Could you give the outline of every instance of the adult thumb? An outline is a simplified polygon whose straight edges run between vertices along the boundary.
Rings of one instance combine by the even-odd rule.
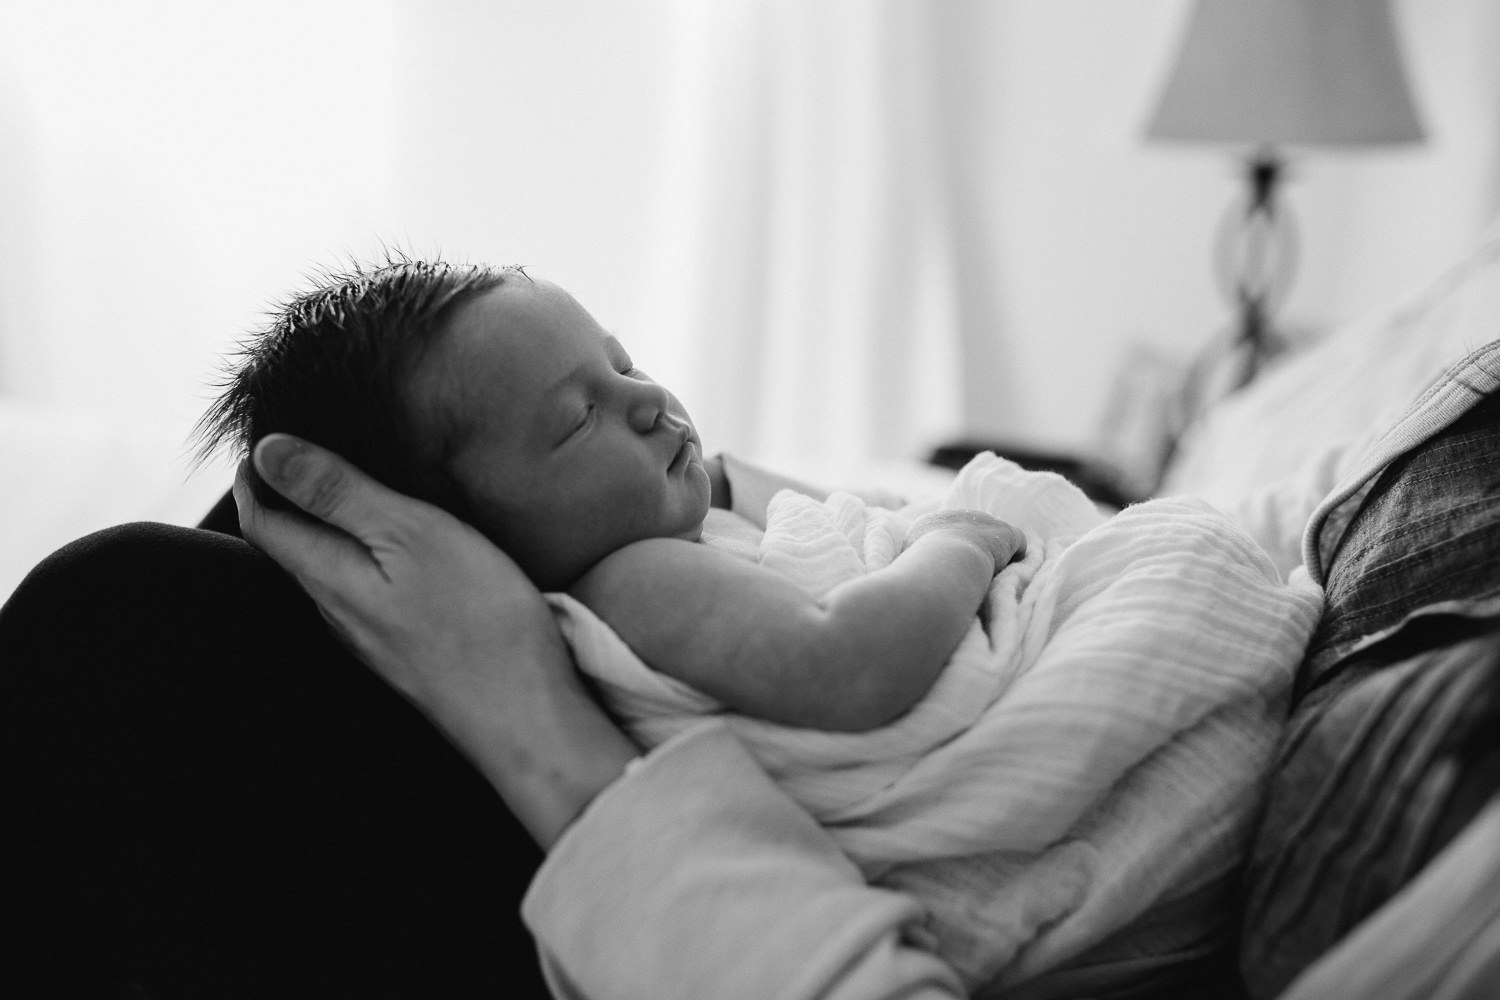
[[[307,514],[360,538],[385,523],[381,513],[395,495],[334,453],[291,435],[277,433],[267,435],[257,443],[252,453],[255,469],[266,483]]]

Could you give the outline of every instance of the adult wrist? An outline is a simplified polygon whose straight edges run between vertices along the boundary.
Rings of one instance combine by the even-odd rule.
[[[500,794],[515,815],[543,848],[547,848],[602,789],[608,786],[641,751],[601,710],[579,678],[569,652],[548,615],[546,630],[518,628],[484,652],[473,646],[448,649],[445,670],[418,672],[421,677],[442,674],[442,684],[423,684],[408,696]]]
[[[548,850],[599,793],[614,783],[641,751],[606,715],[570,669],[565,675],[532,674],[521,678],[491,705],[465,708],[467,731],[457,740],[541,847]]]

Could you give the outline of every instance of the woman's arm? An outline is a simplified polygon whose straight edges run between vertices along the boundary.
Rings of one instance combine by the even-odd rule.
[[[418,707],[481,771],[543,848],[549,847],[595,795],[614,780],[639,751],[605,716],[583,688],[545,601],[513,562],[478,533],[437,508],[390,492],[327,452],[284,435],[270,435],[257,446],[253,459],[263,478],[318,521],[262,507],[254,501],[243,473],[234,485],[243,535],[297,578],[347,645],[371,668]]]
[[[724,726],[711,722],[664,744],[598,798],[549,854],[523,902],[522,917],[537,939],[545,968],[559,998],[614,997],[816,1000],[955,998],[964,992],[954,972],[935,955],[907,944],[904,931],[922,922],[922,907],[908,895],[869,886],[824,830],[780,791]]]
[[[908,896],[869,887],[823,831],[778,790],[737,744],[718,727],[685,734],[626,771],[637,751],[581,690],[556,639],[551,616],[530,584],[489,542],[434,507],[391,493],[326,451],[277,435],[256,449],[255,462],[265,481],[320,521],[267,511],[237,482],[242,527],[249,538],[294,574],[357,654],[421,708],[468,755],[550,852],[524,906],[559,997],[695,997],[851,1000],[960,996],[954,972],[932,955],[903,943],[902,928],[920,917],[920,906]],[[549,772],[565,776],[559,788],[537,778]]]
[[[726,556],[705,546],[665,538],[638,542],[607,557],[580,580],[570,592],[595,612],[652,668],[683,681],[740,712],[790,725],[845,731],[867,730],[893,721],[925,694],[971,625],[995,573],[1026,548],[1024,535],[1012,526],[975,511],[942,511],[917,520],[902,553],[887,567],[836,586],[819,601],[776,572]]]

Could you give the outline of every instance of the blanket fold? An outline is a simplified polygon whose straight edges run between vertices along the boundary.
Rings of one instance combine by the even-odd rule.
[[[1321,607],[1321,591],[1301,572],[1285,583],[1257,545],[1206,503],[1185,498],[1153,499],[1107,519],[1067,480],[982,454],[961,471],[940,503],[889,511],[840,493],[821,502],[788,492],[776,496],[754,558],[815,594],[897,558],[913,518],[935,506],[980,509],[1024,529],[1028,555],[996,575],[979,616],[926,696],[892,724],[864,733],[835,733],[788,727],[729,713],[714,699],[649,669],[588,609],[564,595],[549,596],[579,665],[633,737],[653,747],[711,714],[724,714],[733,731],[785,792],[817,818],[871,881],[915,894],[927,906],[928,920],[910,934],[944,954],[976,992],[1032,981],[1107,940],[1113,953],[1137,959],[1127,925],[1147,912],[1172,912],[1185,943],[1213,923],[1216,894],[1240,860],[1264,772],[1284,716],[1286,691]],[[1154,949],[1174,937],[1151,920]]]

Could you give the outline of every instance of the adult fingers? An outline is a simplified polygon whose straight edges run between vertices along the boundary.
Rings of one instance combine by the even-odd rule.
[[[334,453],[290,435],[270,434],[257,443],[252,456],[256,469],[264,480],[287,499],[314,518],[347,532],[368,547],[372,547],[404,523],[414,507],[426,506],[385,487]]]
[[[242,536],[307,585],[333,574],[347,575],[348,570],[362,571],[374,567],[369,549],[351,535],[330,525],[291,511],[270,509],[257,501],[251,486],[250,459],[240,465],[233,488]]]

